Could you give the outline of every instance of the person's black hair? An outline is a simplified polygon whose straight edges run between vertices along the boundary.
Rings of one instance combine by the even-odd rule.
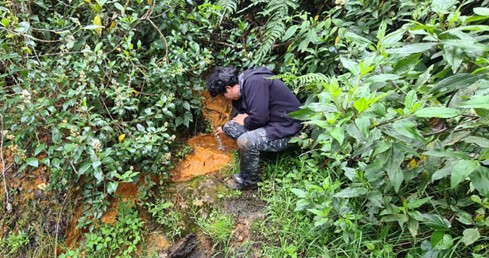
[[[234,67],[216,67],[211,75],[207,80],[208,91],[212,97],[222,94],[226,92],[226,86],[233,86],[238,84],[238,80],[239,70]]]

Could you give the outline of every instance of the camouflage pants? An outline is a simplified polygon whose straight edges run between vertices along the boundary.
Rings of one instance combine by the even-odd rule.
[[[234,139],[237,140],[238,150],[240,162],[240,171],[239,175],[244,181],[243,185],[252,185],[257,183],[259,179],[258,169],[261,151],[274,152],[278,152],[287,148],[290,137],[273,140],[268,139],[265,129],[259,128],[251,131],[233,121],[229,121],[222,127],[225,134]]]

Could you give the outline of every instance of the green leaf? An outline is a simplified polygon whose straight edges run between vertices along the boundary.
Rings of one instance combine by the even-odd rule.
[[[478,229],[476,228],[467,228],[469,229],[465,229],[463,233],[463,238],[462,236],[461,241],[466,245],[464,246],[468,246],[472,244],[477,241],[480,237],[480,233]]]
[[[429,50],[436,45],[438,44],[436,43],[416,43],[414,44],[410,44],[400,48],[387,49],[386,52],[390,54],[400,54],[405,55],[417,53],[421,53],[425,52]]]
[[[124,7],[119,3],[115,3],[114,5],[116,8],[117,9],[120,11],[123,11],[124,9]]]
[[[415,123],[411,121],[404,119],[403,120],[395,121],[397,122],[393,123],[393,127],[396,131],[402,135],[415,140],[422,142],[424,142],[424,139],[417,129]]]
[[[341,55],[340,60],[343,66],[344,67],[349,70],[352,74],[356,76],[360,75],[360,71],[358,65],[358,63],[350,59],[346,58],[342,56]]]
[[[464,142],[469,143],[475,144],[481,147],[485,148],[489,148],[489,139],[482,137],[472,136],[470,136],[463,139]]]
[[[107,186],[107,192],[110,194],[115,193],[118,187],[118,184],[120,183],[116,182],[109,182]]]
[[[445,218],[439,215],[435,214],[430,214],[426,213],[421,216],[423,222],[434,230],[439,231],[445,231],[450,229],[451,227],[451,223]]]
[[[362,187],[349,187],[347,188],[342,190],[334,195],[334,197],[341,198],[353,198],[358,197],[364,195],[368,192],[366,188]]]
[[[369,77],[365,79],[366,84],[367,83],[376,83],[388,81],[395,81],[399,79],[400,77],[399,75],[395,74],[378,74],[376,75],[369,76]]]
[[[290,26],[287,30],[282,38],[282,41],[286,41],[296,33],[296,32],[299,27],[298,25],[292,25],[294,26]]]
[[[404,159],[404,155],[402,151],[397,148],[393,147],[387,152],[386,153],[388,158],[384,166],[385,171],[386,171],[389,178],[389,180],[395,191],[398,192],[402,183],[404,179],[404,177],[400,167],[401,164]]]
[[[442,51],[444,59],[450,64],[452,69],[453,73],[457,73],[458,70],[464,59],[464,55],[462,50],[461,49],[457,47],[452,48],[444,47]]]
[[[406,109],[411,110],[411,109],[414,105],[414,104],[417,100],[417,95],[415,90],[410,90],[412,91],[409,91],[405,98],[404,104]]]
[[[433,0],[431,6],[432,10],[438,13],[445,14],[449,13],[451,7],[452,8],[457,2],[457,0]]]
[[[400,29],[391,33],[386,36],[380,41],[380,45],[385,48],[388,48],[396,45],[402,38],[405,31],[404,29]]]
[[[297,197],[302,198],[306,198],[307,196],[306,192],[300,189],[294,188],[291,189],[291,190]]]
[[[477,75],[464,73],[457,73],[438,82],[430,89],[430,92],[434,93],[445,94],[452,91],[462,88],[466,88],[471,85],[475,83],[483,77],[481,75]]]
[[[453,169],[453,163],[448,163],[448,164],[443,167],[443,168],[438,170],[433,173],[431,180],[433,182],[449,176],[451,173]]]
[[[471,183],[480,193],[486,197],[489,197],[489,169],[485,167],[481,166],[479,168],[470,175]]]
[[[82,175],[86,173],[91,166],[91,162],[87,162],[89,161],[82,163],[82,164],[78,170],[77,171],[79,175]]]
[[[336,140],[338,141],[340,145],[342,145],[344,140],[344,132],[343,128],[339,127],[334,127],[330,132],[331,136]]]
[[[26,164],[28,164],[30,166],[35,167],[37,168],[39,164],[38,161],[38,159],[34,157],[30,157],[32,158],[27,158],[26,160]]]
[[[416,238],[419,226],[419,222],[413,219],[409,219],[408,224],[408,229],[410,233],[413,238]]]
[[[429,107],[418,110],[414,114],[415,116],[420,117],[424,117],[429,118],[433,117],[440,118],[449,118],[459,116],[460,114],[458,110],[452,108],[442,107]]]
[[[366,98],[364,97],[361,98],[356,100],[353,104],[354,108],[360,113],[367,109],[368,108],[368,104]]]
[[[452,188],[456,187],[460,183],[480,166],[480,162],[473,160],[461,160],[457,162],[453,168],[451,176],[451,186]]]
[[[369,135],[370,129],[370,122],[369,118],[363,116],[361,117],[360,117],[355,120],[355,124],[359,131],[365,139],[367,139]]]
[[[464,102],[459,105],[460,107],[467,108],[472,108],[489,109],[489,95],[482,96],[478,95],[470,97],[470,100]]]
[[[489,16],[489,8],[483,7],[477,7],[473,9],[474,13],[477,15],[485,16]]]
[[[354,42],[365,44],[372,44],[372,42],[366,38],[359,35],[351,31],[347,31],[345,34],[345,37],[353,41]]]

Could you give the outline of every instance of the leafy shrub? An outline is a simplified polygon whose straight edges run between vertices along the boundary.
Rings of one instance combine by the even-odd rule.
[[[388,22],[381,21],[374,40],[368,33],[359,33],[353,29],[345,31],[343,44],[338,53],[343,73],[336,76],[328,75],[318,82],[310,81],[306,88],[314,93],[300,112],[295,113],[296,117],[304,119],[310,131],[309,135],[295,140],[304,147],[309,149],[313,159],[326,159],[329,173],[342,186],[330,194],[331,183],[310,185],[304,190],[293,190],[300,199],[297,208],[315,214],[316,226],[330,228],[347,222],[348,227],[341,226],[338,230],[343,233],[345,244],[355,236],[348,237],[351,227],[363,222],[370,226],[396,222],[400,230],[407,228],[417,248],[405,252],[410,255],[420,252],[440,257],[451,252],[465,252],[477,254],[480,248],[475,242],[480,239],[478,230],[484,230],[485,225],[476,231],[474,222],[465,220],[475,203],[467,201],[466,192],[476,196],[487,196],[487,135],[487,79],[486,66],[487,48],[482,46],[481,35],[487,33],[488,27],[478,23],[487,18],[486,8],[473,8],[475,15],[467,14],[463,4],[457,7],[454,2],[433,1],[430,6],[413,6],[415,15],[420,15],[422,8],[430,8],[424,14],[428,23],[409,22],[388,32]],[[431,234],[429,249],[425,243],[418,244],[417,237]],[[447,218],[453,211],[461,223],[452,224]],[[375,232],[374,228],[363,228],[364,232]],[[392,9],[397,13],[405,9]],[[468,247],[461,247],[460,242]]]

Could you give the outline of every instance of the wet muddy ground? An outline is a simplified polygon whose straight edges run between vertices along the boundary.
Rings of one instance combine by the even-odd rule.
[[[230,177],[236,145],[234,141],[225,136],[217,138],[212,133],[200,134],[188,140],[188,144],[192,150],[173,170],[171,182],[166,183],[163,191],[155,191],[160,194],[152,197],[156,200],[162,200],[173,204],[173,208],[167,212],[179,215],[180,233],[169,232],[168,228],[156,223],[149,213],[142,211],[140,215],[145,222],[145,238],[141,247],[145,249],[144,253],[157,255],[152,257],[226,257],[232,252],[234,257],[258,257],[259,244],[254,243],[252,229],[254,222],[263,218],[265,204],[258,198],[256,190],[241,192],[225,188],[224,180]],[[41,166],[27,176],[16,178],[12,172],[8,178],[8,188],[12,190],[11,198],[16,198],[11,213],[7,216],[2,216],[0,231],[4,236],[7,229],[33,227],[40,231],[38,235],[48,238],[56,236],[56,246],[49,246],[47,251],[38,246],[32,246],[44,253],[51,253],[54,257],[62,252],[62,246],[73,249],[80,245],[86,232],[77,228],[78,221],[83,212],[83,204],[75,202],[75,189],[68,189],[55,196],[45,192],[49,176],[46,167]],[[206,219],[216,213],[231,216],[233,223],[227,247],[234,250],[223,250],[223,243],[217,243],[202,231],[197,222],[200,218]],[[138,183],[121,183],[116,192],[116,197],[110,199],[111,204],[101,219],[101,223],[113,224],[117,222],[118,208],[121,202],[137,202]],[[227,121],[231,103],[223,98],[212,99],[203,92],[205,110],[204,115],[213,129]],[[5,197],[3,192],[0,197]]]

